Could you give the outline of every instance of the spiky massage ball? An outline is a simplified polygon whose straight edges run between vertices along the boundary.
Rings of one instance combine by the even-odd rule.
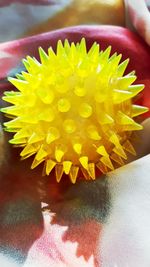
[[[147,108],[132,104],[132,98],[136,96],[145,87],[142,85],[131,85],[136,79],[134,72],[124,76],[123,75],[128,63],[128,59],[119,64],[122,55],[113,54],[110,58],[111,46],[104,51],[100,51],[98,43],[94,43],[87,53],[85,38],[80,43],[74,44],[65,40],[64,45],[58,40],[56,55],[50,46],[48,50],[48,55],[44,52],[42,48],[39,48],[41,63],[29,56],[23,62],[27,70],[21,74],[16,75],[17,79],[9,78],[9,81],[20,91],[7,91],[2,99],[14,105],[2,109],[12,120],[4,124],[8,132],[17,132],[9,142],[12,144],[24,147],[20,155],[24,159],[36,154],[30,169],[32,169],[44,161],[44,173],[48,176],[55,166],[56,179],[59,183],[63,174],[69,175],[72,182],[75,183],[78,176],[78,171],[81,170],[86,179],[95,179],[95,166],[104,173],[114,169],[116,162],[122,166],[124,163],[123,159],[128,159],[125,150],[135,154],[135,151],[129,139],[132,131],[141,130],[142,126],[136,122],[133,118],[147,111]]]

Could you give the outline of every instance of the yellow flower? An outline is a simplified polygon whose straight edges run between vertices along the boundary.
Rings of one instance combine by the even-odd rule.
[[[13,91],[5,92],[3,99],[14,105],[2,109],[12,120],[5,123],[6,131],[12,132],[16,132],[13,137],[9,142],[12,144],[24,147],[20,155],[24,159],[36,154],[30,169],[32,169],[44,161],[44,173],[48,176],[54,167],[58,183],[61,179],[63,173],[69,175],[72,182],[75,183],[78,176],[78,171],[81,170],[86,179],[95,179],[95,168],[99,168],[104,173],[114,169],[117,165],[115,164],[123,165],[127,157],[125,150],[135,154],[135,151],[130,141],[129,141],[132,131],[141,130],[142,126],[136,122],[133,118],[147,111],[147,108],[132,104],[132,98],[136,96],[145,87],[142,85],[131,85],[136,79],[134,72],[128,74],[123,76],[129,60],[128,59],[119,64],[122,55],[113,54],[110,58],[111,46],[104,51],[100,51],[98,43],[94,43],[87,53],[85,38],[80,43],[74,44],[65,40],[64,45],[58,40],[56,55],[50,46],[48,50],[48,56],[41,47],[39,49],[41,64],[34,58],[27,56],[23,61],[27,71],[17,75],[17,79],[9,78],[9,81],[20,91]]]

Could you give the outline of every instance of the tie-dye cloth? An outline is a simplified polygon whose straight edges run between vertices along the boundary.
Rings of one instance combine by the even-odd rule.
[[[100,177],[94,182],[81,181],[72,186],[65,178],[60,184],[56,183],[53,177],[42,178],[40,169],[30,170],[30,159],[20,162],[18,149],[11,147],[8,143],[9,136],[0,129],[0,253],[0,263],[2,267],[49,267],[150,267],[150,235],[150,184],[149,180],[150,166],[150,143],[149,139],[150,127],[150,118],[143,122],[144,130],[140,133],[137,148],[137,154],[139,159],[105,176]],[[102,50],[111,44],[113,52],[123,53],[123,59],[130,57],[130,62],[127,71],[136,70],[138,78],[137,82],[145,84],[145,89],[138,100],[139,104],[150,106],[150,99],[149,95],[150,85],[150,47],[136,34],[124,28],[111,26],[77,26],[47,33],[15,41],[0,44],[0,92],[13,89],[7,80],[7,75],[14,76],[18,72],[22,71],[23,67],[20,60],[28,54],[37,57],[37,47],[42,46],[45,50],[51,45],[55,50],[57,40],[67,38],[71,41],[78,42],[84,35],[89,48],[94,41],[100,42]],[[49,204],[50,212],[44,207]],[[43,212],[40,211],[43,206]]]
[[[128,0],[124,1],[126,2],[127,13],[129,16],[131,20],[132,24],[138,32],[145,40],[150,46],[150,11],[149,13],[150,7],[150,1],[148,0],[138,0],[138,2],[135,0]]]

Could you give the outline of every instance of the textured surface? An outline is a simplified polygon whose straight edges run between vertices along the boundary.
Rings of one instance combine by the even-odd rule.
[[[136,79],[135,73],[133,72],[124,75],[129,60],[128,59],[120,63],[121,55],[113,54],[110,58],[111,46],[102,52],[98,44],[94,43],[88,52],[86,41],[84,38],[78,43],[69,43],[66,38],[63,46],[62,41],[58,41],[56,55],[50,46],[48,50],[48,54],[41,48],[39,48],[40,59],[41,63],[35,59],[28,56],[23,61],[27,71],[16,75],[18,79],[9,78],[9,80],[18,90],[18,92],[6,91],[2,99],[14,105],[0,110],[8,116],[12,116],[13,120],[4,123],[5,130],[9,132],[16,132],[13,138],[9,141],[12,145],[25,146],[20,155],[24,159],[36,154],[30,169],[33,169],[41,163],[44,162],[43,174],[49,175],[55,166],[56,179],[58,183],[61,180],[63,173],[70,176],[72,183],[75,183],[78,176],[84,176],[87,180],[96,178],[95,172],[97,167],[104,174],[118,166],[122,166],[127,158],[126,151],[136,156],[135,148],[132,145],[132,131],[142,130],[142,126],[136,122],[137,117],[149,110],[142,106],[134,105],[134,97],[143,90],[144,85],[137,84],[133,84]],[[78,171],[82,171],[83,174],[78,175]]]

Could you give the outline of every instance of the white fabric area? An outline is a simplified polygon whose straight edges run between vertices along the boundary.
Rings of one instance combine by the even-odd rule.
[[[100,242],[100,257],[103,261],[102,267],[149,267],[150,265],[150,202],[150,155],[145,157],[119,169],[109,175],[109,182],[111,197],[112,197],[110,214],[106,224],[103,229],[103,233]]]
[[[26,4],[20,4],[18,3],[14,4],[4,7],[0,8],[0,42],[3,42],[11,40],[16,39],[23,36],[24,33],[33,26],[36,25],[41,22],[44,21],[52,16],[57,12],[63,8],[68,4],[70,0],[61,0],[56,2],[58,3],[54,5],[42,6],[37,6]]]

